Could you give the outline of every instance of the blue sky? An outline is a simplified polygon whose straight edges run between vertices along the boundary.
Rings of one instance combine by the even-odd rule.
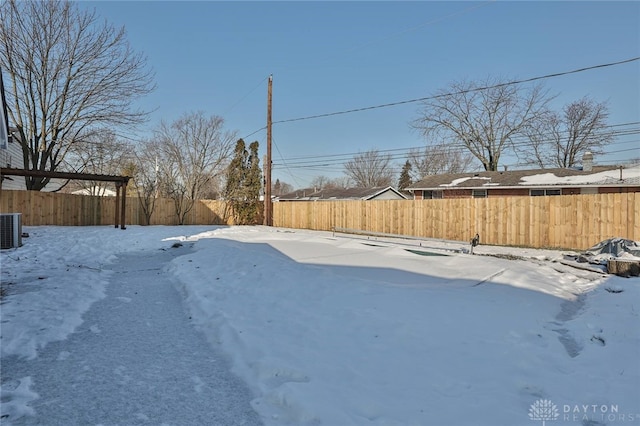
[[[227,130],[235,130],[248,141],[258,140],[264,154],[266,141],[266,126],[267,78],[273,73],[273,176],[296,187],[306,186],[315,175],[342,176],[340,165],[297,168],[295,158],[357,153],[375,149],[382,151],[424,146],[425,140],[408,125],[420,114],[418,102],[337,116],[285,123],[279,121],[426,97],[460,79],[481,80],[489,76],[523,79],[640,57],[640,2],[418,2],[381,1],[373,2],[212,2],[124,2],[80,2],[81,7],[95,8],[97,14],[117,26],[125,26],[132,48],[145,54],[156,73],[157,91],[138,101],[141,108],[154,109],[149,129],[163,119],[169,123],[185,113],[198,110],[225,118]],[[558,96],[553,104],[559,111],[564,104],[586,96],[609,103],[611,125],[640,121],[640,60],[636,62],[543,80],[545,87]],[[608,164],[640,155],[640,136],[634,135],[617,140],[600,162]],[[502,164],[515,166],[517,159],[504,156]],[[146,136],[143,130],[133,138]]]

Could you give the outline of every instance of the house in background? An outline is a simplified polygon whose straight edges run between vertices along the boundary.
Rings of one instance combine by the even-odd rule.
[[[7,107],[2,73],[0,69],[0,168],[23,168],[23,154],[19,141],[16,141],[13,135],[17,129],[9,127]],[[0,188],[5,189],[26,189],[24,179],[13,176],[0,176]]]
[[[303,201],[334,201],[357,200],[405,200],[408,198],[390,185],[386,187],[362,188],[326,188],[319,190],[312,189],[312,188],[295,191],[274,198],[274,201],[280,202]]]
[[[308,200],[309,195],[318,191],[317,188],[312,187],[310,188],[305,188],[299,189],[283,194],[273,196],[273,201],[289,201]]]
[[[116,196],[116,192],[112,189],[104,185],[95,185],[90,187],[71,191],[71,194],[78,195],[103,196]],[[110,185],[113,186],[113,184]]]
[[[407,190],[412,192],[414,200],[448,198],[475,198],[521,196],[541,196],[633,192],[640,192],[640,165],[625,168],[616,166],[604,167],[591,166],[587,161],[582,170],[563,168],[527,170],[501,171],[435,175],[429,176],[409,186]]]
[[[24,164],[22,147],[19,138],[19,133],[16,128],[10,126],[8,134],[8,143],[4,146],[0,145],[0,168],[24,169]],[[25,178],[21,176],[1,175],[0,188],[4,190],[27,190]],[[42,191],[49,192],[58,191],[66,185],[67,180],[63,179],[51,179]]]
[[[18,129],[9,128],[8,135],[8,142],[4,145],[0,145],[0,167],[5,168],[23,168],[23,155],[22,148],[18,140],[15,139],[14,132]],[[2,189],[21,190],[25,190],[26,188],[24,178],[19,176],[2,176],[2,180],[0,183]]]

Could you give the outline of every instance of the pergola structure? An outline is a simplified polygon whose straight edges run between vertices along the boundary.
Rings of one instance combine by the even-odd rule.
[[[84,180],[110,182],[114,182],[116,187],[115,228],[126,229],[125,223],[126,215],[126,188],[130,177],[126,176],[105,175],[97,174],[76,173],[64,172],[53,172],[32,170],[28,170],[13,168],[0,168],[0,180],[5,176],[47,177],[54,179]]]

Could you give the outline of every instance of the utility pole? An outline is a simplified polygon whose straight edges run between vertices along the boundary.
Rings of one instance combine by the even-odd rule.
[[[267,150],[266,159],[264,167],[265,181],[264,206],[264,226],[273,226],[272,215],[272,204],[271,195],[272,191],[271,184],[272,156],[272,96],[272,86],[273,76],[270,74],[268,81],[267,119],[267,124],[266,128],[267,132],[266,140],[267,146]]]

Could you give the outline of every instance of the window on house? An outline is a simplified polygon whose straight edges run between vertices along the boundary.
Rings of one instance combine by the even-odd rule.
[[[487,191],[486,189],[482,189],[480,190],[472,190],[472,197],[475,198],[487,198]]]
[[[580,194],[598,194],[598,188],[594,187],[584,187],[580,189]]]
[[[442,199],[443,197],[443,192],[441,191],[424,191],[424,199]]]
[[[530,192],[530,196],[546,196],[561,195],[561,190],[559,189],[531,189]]]

